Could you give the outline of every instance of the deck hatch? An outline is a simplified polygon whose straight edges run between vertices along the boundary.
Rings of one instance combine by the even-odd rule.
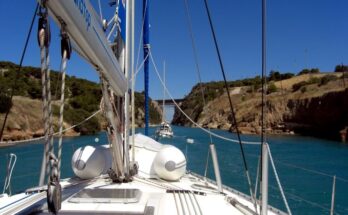
[[[68,202],[77,203],[94,203],[92,202],[101,203],[135,203],[139,201],[141,195],[141,191],[138,189],[101,189],[97,188],[99,189],[84,189],[79,192],[71,197]]]

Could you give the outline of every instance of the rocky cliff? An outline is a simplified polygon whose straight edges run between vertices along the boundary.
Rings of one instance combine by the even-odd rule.
[[[335,139],[340,139],[340,131],[348,125],[348,89],[344,81],[342,74],[337,73],[333,75],[329,74],[303,75],[280,81],[274,81],[270,82],[267,96],[266,110],[266,128],[268,133],[294,134],[292,133]],[[206,93],[205,97],[207,102],[204,106],[198,99],[201,99],[201,93],[198,85],[194,87],[190,93],[181,104],[181,108],[194,120],[200,125],[204,127],[216,128],[234,131],[232,124],[232,119],[226,92],[222,93],[216,83],[207,83],[202,86]],[[255,87],[255,85],[247,86],[232,86],[230,92],[236,113],[237,122],[241,132],[251,134],[260,133],[261,129],[260,123],[261,115],[261,96],[260,89]],[[188,126],[193,125],[177,109],[174,115],[173,124]]]

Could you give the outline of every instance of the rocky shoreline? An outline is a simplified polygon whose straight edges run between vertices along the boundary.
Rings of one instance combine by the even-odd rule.
[[[268,93],[266,107],[267,111],[265,116],[266,132],[269,134],[294,135],[295,134],[312,136],[335,140],[341,140],[342,130],[348,126],[348,88],[343,85],[342,80],[338,80],[332,81],[324,85],[320,85],[316,83],[306,85],[304,90],[293,90],[292,86],[298,82],[291,79],[282,83],[276,82],[275,85],[286,85],[283,89],[272,93]],[[228,99],[226,93],[219,93],[204,106],[194,99],[199,99],[199,89],[195,87],[181,104],[181,108],[196,122],[201,126],[207,128],[227,130],[232,132],[236,132],[231,115]],[[261,134],[261,100],[259,91],[252,91],[249,86],[231,88],[230,91],[234,105],[239,131],[243,134]],[[174,115],[173,124],[184,126],[192,126],[192,123],[182,114],[177,109]],[[290,80],[294,83],[289,84]],[[295,78],[299,79],[297,75]]]

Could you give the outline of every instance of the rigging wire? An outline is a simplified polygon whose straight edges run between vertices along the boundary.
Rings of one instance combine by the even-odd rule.
[[[170,92],[166,86],[164,86],[164,83],[159,73],[151,52],[149,52],[150,58],[157,76],[162,85],[165,89],[167,94],[170,98],[178,110],[193,124],[198,128],[209,134],[210,134],[213,136],[223,140],[235,143],[240,143],[240,141],[238,140],[233,139],[225,137],[210,131],[204,128],[188,116],[177,103]],[[258,145],[262,144],[260,142],[246,141],[241,141],[242,144]]]
[[[272,159],[278,164],[280,164],[288,167],[297,169],[309,172],[310,173],[311,173],[327,177],[332,178],[335,176],[327,173],[316,170],[306,168],[302,166],[300,166],[293,164],[285,162],[278,160]],[[336,176],[336,179],[346,183],[348,183],[348,179]],[[251,154],[247,154],[247,156],[252,157],[254,157],[258,159],[260,158],[259,155]]]
[[[135,64],[137,68],[138,66],[138,65],[140,57],[141,46],[142,42],[140,41],[142,41],[143,33],[143,29],[145,21],[144,20],[146,19],[144,19],[147,8],[147,6],[148,0],[146,0],[145,5],[145,10],[142,17],[142,23],[140,31],[139,43],[137,56],[136,64]],[[146,59],[149,56],[145,56]]]
[[[279,189],[285,205],[288,213],[290,215],[292,215],[292,213],[289,206],[283,190],[283,188],[280,181],[277,170],[276,169],[273,159],[270,149],[269,145],[267,143],[266,147],[267,145],[267,152],[269,155],[270,160],[274,173]]]
[[[249,191],[251,196],[253,200],[254,205],[256,208],[256,201],[253,194],[251,181],[247,164],[243,147],[237,122],[230,94],[229,88],[226,77],[222,61],[222,59],[216,37],[215,32],[210,13],[207,0],[204,0],[206,10],[208,17],[209,23],[215,46],[219,61],[220,66],[224,81],[224,83],[228,99],[232,117],[234,122],[234,126],[236,131],[243,160],[244,167],[246,175],[248,181]]]
[[[17,156],[15,154],[11,153],[10,156],[9,161],[7,167],[7,174],[4,185],[3,190],[3,195],[7,190],[9,191],[9,195],[11,195],[11,181],[13,170],[15,166],[17,160]]]
[[[329,210],[331,209],[324,206],[323,205],[309,200],[292,193],[288,192],[285,192],[289,197],[296,201],[296,200],[298,201],[300,200],[306,203],[315,207],[323,209],[327,211],[331,211]],[[275,186],[269,185],[269,187],[275,190],[279,190],[279,188]],[[335,214],[337,214],[336,211]]]
[[[187,22],[190,35],[192,48],[194,56],[195,63],[197,75],[198,76],[199,84],[200,89],[203,102],[203,107],[207,106],[206,105],[205,95],[203,85],[202,87],[202,82],[199,64],[198,59],[197,49],[196,46],[193,33],[191,15],[190,17],[189,9],[188,0],[184,0],[186,12]],[[207,155],[205,168],[204,177],[206,177],[208,169],[209,164],[210,150],[208,149]],[[210,142],[210,144],[213,144],[212,136],[213,135],[209,134]],[[207,129],[210,131],[210,128]]]
[[[17,71],[15,81],[14,79],[14,84],[12,85],[10,99],[10,104],[12,104],[14,93],[17,87],[17,82],[19,78],[18,78],[21,71],[22,66],[23,62],[26,52],[27,48],[30,38],[33,26],[35,21],[36,15],[38,11],[39,5],[39,3],[37,3],[32,19],[27,36],[25,44],[20,61],[20,63]],[[11,107],[6,111],[6,112],[2,126],[0,133],[0,142],[2,139],[4,130],[7,120]]]
[[[96,115],[100,113],[102,111],[100,110],[99,110],[95,112],[91,115],[78,123],[63,130],[62,129],[62,133],[63,133],[76,127],[84,123],[92,118]],[[14,144],[19,143],[30,142],[40,140],[46,138],[43,136],[41,137],[40,137],[29,139],[16,141],[12,141],[9,143]],[[59,131],[55,133],[52,135],[55,136],[59,134]],[[4,141],[2,141],[4,142],[0,142],[0,144],[8,143]]]

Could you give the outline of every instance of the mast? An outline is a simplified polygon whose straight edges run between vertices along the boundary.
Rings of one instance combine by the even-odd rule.
[[[164,60],[163,71],[163,84],[164,82],[163,89],[163,95],[162,110],[162,122],[163,122],[167,121],[165,119],[165,82],[166,84],[165,79],[165,62]]]
[[[150,2],[150,0],[143,0],[143,17],[144,21],[143,30],[143,40],[144,60],[145,58],[144,67],[144,84],[145,90],[144,88],[145,94],[145,135],[148,136],[149,134],[148,130],[149,122],[149,97],[148,93],[149,89],[149,60],[148,56],[150,51],[149,34],[149,8],[148,6]]]
[[[135,92],[134,94],[135,88],[135,80],[134,61],[134,20],[135,6],[135,2],[133,2],[132,5],[132,17],[131,15],[132,23],[132,30],[133,34],[131,44],[132,42],[132,61],[131,65],[132,67],[131,88],[131,111],[132,117],[131,115],[132,123],[131,121],[132,135],[132,163],[135,163]]]
[[[126,4],[126,34],[127,36],[125,50],[126,48],[125,65],[125,76],[127,80],[127,89],[130,89],[129,88],[129,77],[133,70],[133,43],[132,45],[134,35],[133,28],[134,22],[133,24],[132,15],[134,13],[133,8],[134,10],[133,4],[134,4],[133,0],[128,0]],[[129,121],[129,91],[127,90],[125,94],[125,126],[124,130],[125,134],[124,136],[125,152],[124,166],[126,171],[126,174],[129,175]]]
[[[266,0],[262,0],[262,93],[261,128],[261,145],[262,143],[261,150],[261,163],[262,167],[261,169],[262,173],[261,180],[262,180],[261,185],[261,214],[263,215],[267,215],[268,211],[268,149],[266,141],[265,126],[265,103],[266,97],[265,99],[266,93],[266,38]]]

